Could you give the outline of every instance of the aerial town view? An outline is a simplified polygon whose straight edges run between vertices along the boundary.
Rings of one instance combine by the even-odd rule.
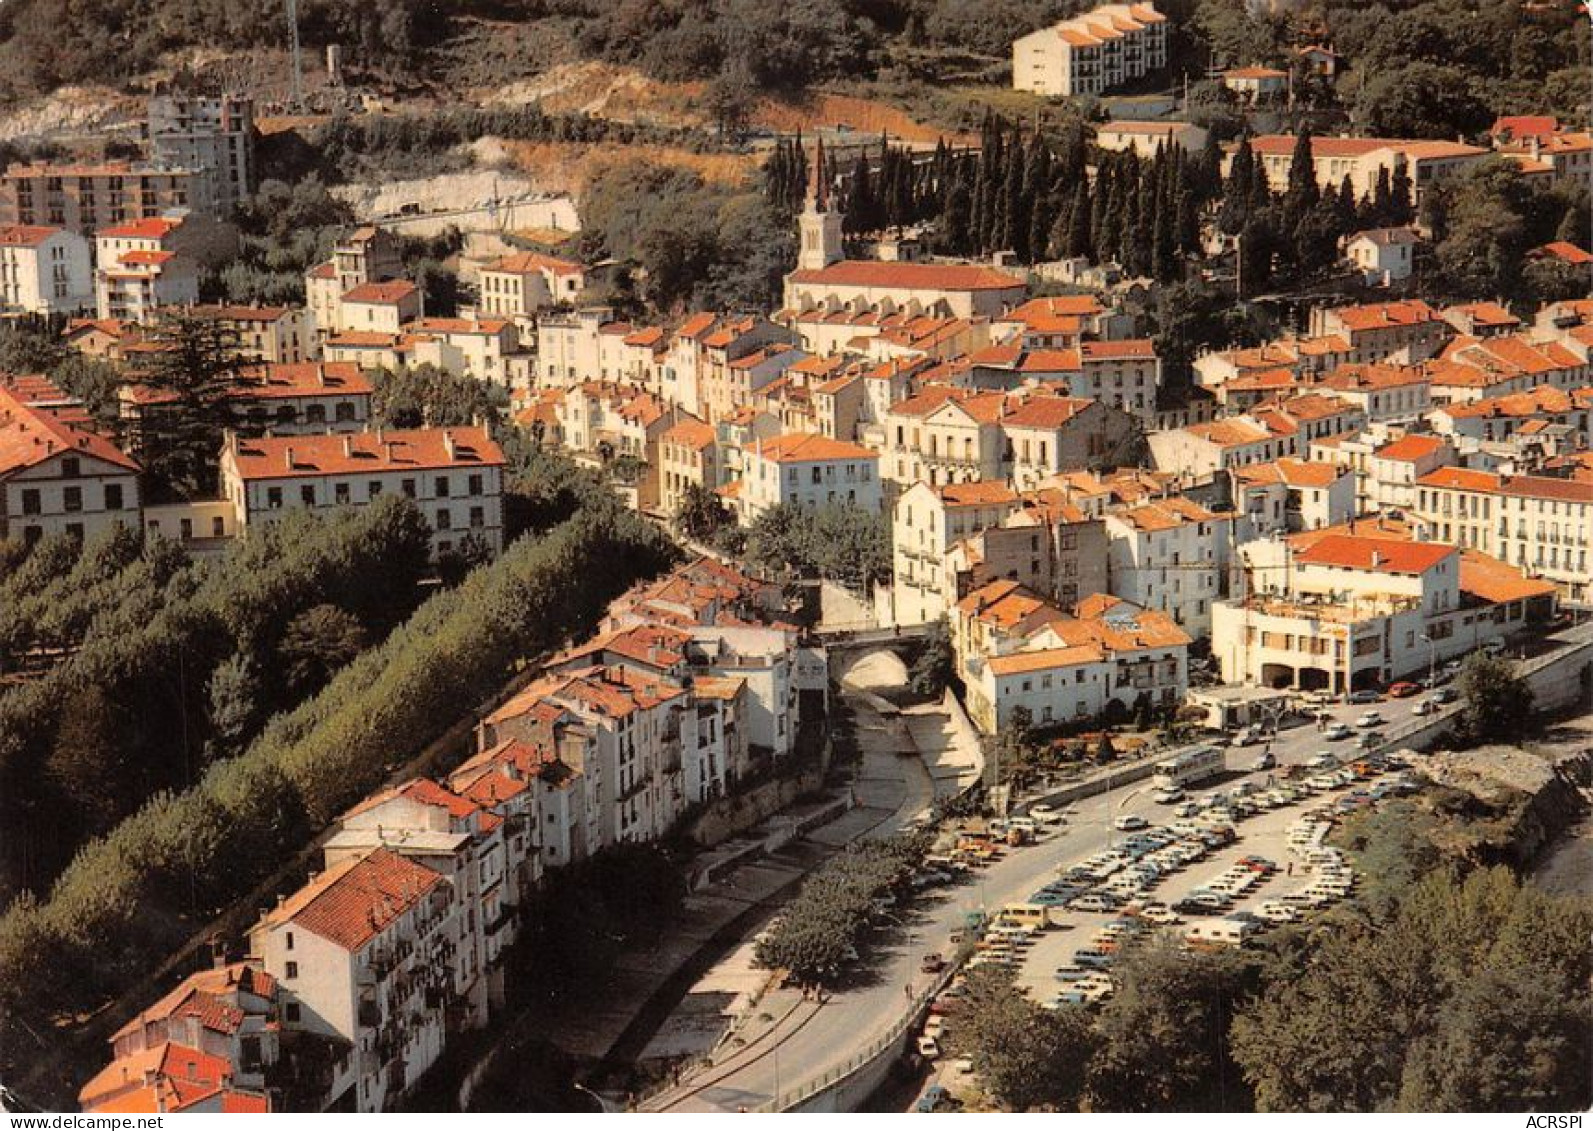
[[[1580,1128],[1593,1094],[1593,25],[1578,0],[121,0],[0,0],[0,1127],[156,1129],[167,1115],[381,1113],[515,1114],[1023,1113],[1513,1114],[1510,1127]]]

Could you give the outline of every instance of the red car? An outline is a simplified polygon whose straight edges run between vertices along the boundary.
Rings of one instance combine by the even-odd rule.
[[[1405,698],[1413,696],[1420,692],[1421,688],[1417,683],[1405,681],[1395,683],[1388,688],[1388,695],[1393,698]]]

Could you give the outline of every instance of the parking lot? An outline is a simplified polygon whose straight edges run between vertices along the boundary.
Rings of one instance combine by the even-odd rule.
[[[1413,778],[1395,758],[1358,759],[1345,749],[1345,766],[1321,766],[1265,781],[1246,780],[1187,792],[1198,813],[1178,819],[1171,804],[1146,818],[1144,826],[1117,831],[1106,846],[1082,860],[1064,865],[1023,902],[1045,908],[1050,927],[1033,926],[1035,914],[998,917],[979,939],[970,966],[1003,965],[1013,968],[1021,985],[1041,1004],[1101,1002],[1113,991],[1111,966],[1122,949],[1154,929],[1173,930],[1191,946],[1241,945],[1272,925],[1294,921],[1349,895],[1356,881],[1341,853],[1322,844],[1335,817],[1416,788]],[[1050,824],[1046,839],[1064,837],[1067,825]]]

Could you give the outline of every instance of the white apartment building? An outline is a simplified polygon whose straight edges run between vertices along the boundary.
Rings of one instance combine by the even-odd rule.
[[[1051,96],[1099,95],[1123,83],[1163,68],[1167,61],[1167,20],[1151,3],[1107,4],[1016,40],[1013,45],[1013,89]]]
[[[808,433],[789,433],[755,442],[743,450],[744,472],[734,499],[744,523],[778,506],[817,508],[830,505],[850,505],[869,513],[879,513],[882,503],[878,453],[857,444]]]
[[[94,304],[94,279],[88,241],[81,236],[62,228],[12,225],[0,228],[0,314],[70,314],[92,308]]]
[[[166,93],[152,97],[148,102],[145,135],[151,160],[160,167],[191,170],[205,186],[199,193],[217,215],[226,216],[255,188],[255,143],[253,99],[231,94],[216,99]]]
[[[182,219],[152,218],[122,224],[96,232],[95,300],[98,318],[140,322],[152,321],[159,306],[190,305],[198,301],[198,263],[182,249]]]
[[[305,507],[323,511],[368,505],[384,494],[397,494],[414,500],[431,527],[433,557],[456,550],[467,537],[480,541],[494,555],[501,551],[503,538],[502,489],[503,453],[482,426],[244,439],[230,433],[221,455],[222,494],[236,510],[238,527],[246,534],[250,524],[273,520],[286,508]]]
[[[508,386],[514,383],[511,370],[521,353],[519,332],[514,321],[496,318],[482,319],[424,317],[407,324],[403,329],[410,338],[440,343],[444,347],[443,354],[458,360],[442,367],[458,375],[469,376],[489,385]],[[529,362],[526,358],[523,371],[529,373]]]
[[[576,301],[585,288],[585,269],[578,263],[536,253],[517,253],[496,260],[482,267],[479,273],[479,313],[493,318],[528,320],[545,307]]]
[[[1356,515],[1356,475],[1345,467],[1287,457],[1268,463],[1247,465],[1231,472],[1235,512],[1245,525],[1238,538],[1262,537],[1277,531],[1288,533],[1325,528],[1348,520]]]
[[[448,1030],[446,1004],[458,994],[459,952],[467,945],[466,908],[447,879],[437,871],[384,847],[360,856],[350,856],[329,867],[261,918],[250,932],[250,953],[284,989],[283,1030],[304,1031],[349,1042],[350,1051],[334,1066],[326,1109],[378,1112],[390,1108],[441,1055]]]
[[[1553,581],[1567,598],[1581,602],[1593,597],[1593,565],[1589,551],[1593,544],[1593,483],[1578,480],[1503,474],[1446,466],[1416,480],[1416,501],[1409,514],[1417,536],[1479,550],[1530,574]]]
[[[49,534],[65,533],[87,538],[112,525],[138,526],[140,510],[139,465],[99,434],[68,424],[48,410],[31,406],[6,388],[0,386],[0,539],[16,539],[30,544]]]
[[[1247,597],[1215,605],[1212,648],[1226,682],[1347,693],[1425,674],[1433,665],[1474,652],[1482,645],[1554,611],[1553,584],[1530,580],[1494,559],[1462,552],[1453,545],[1412,541],[1403,528],[1351,534],[1343,527],[1279,541],[1250,542],[1241,551],[1249,580]]]
[[[1139,607],[1164,612],[1193,637],[1204,637],[1210,634],[1211,606],[1227,592],[1227,572],[1232,550],[1232,516],[1215,514],[1183,497],[1175,496],[1115,510],[1104,515],[1109,544],[1110,593]]]
[[[947,555],[954,543],[999,525],[1020,506],[1020,496],[1001,480],[932,486],[920,480],[897,495],[893,510],[893,595],[895,623],[909,626],[934,621],[949,610],[944,578]]]

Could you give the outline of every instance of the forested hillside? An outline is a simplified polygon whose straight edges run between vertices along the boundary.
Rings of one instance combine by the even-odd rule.
[[[737,88],[792,94],[818,81],[938,75],[939,62],[984,60],[983,78],[1000,84],[1013,38],[1091,5],[1083,0],[606,0],[298,0],[301,40],[312,49],[338,42],[360,73],[445,90],[459,81],[460,57],[446,52],[469,35],[471,51],[510,23],[535,25],[537,37],[581,57],[637,66],[647,76],[663,80],[719,79]],[[1281,63],[1302,33],[1331,41],[1362,77],[1355,90],[1373,124],[1396,130],[1434,115],[1447,122],[1487,113],[1573,108],[1586,94],[1589,30],[1575,3],[1527,6],[1515,0],[1398,0],[1298,5],[1292,14],[1251,16],[1242,0],[1160,0],[1174,24],[1174,63],[1198,79],[1208,64]],[[126,79],[152,69],[167,52],[197,47],[239,51],[287,45],[284,0],[8,0],[0,9],[0,95],[23,99],[67,83]]]

